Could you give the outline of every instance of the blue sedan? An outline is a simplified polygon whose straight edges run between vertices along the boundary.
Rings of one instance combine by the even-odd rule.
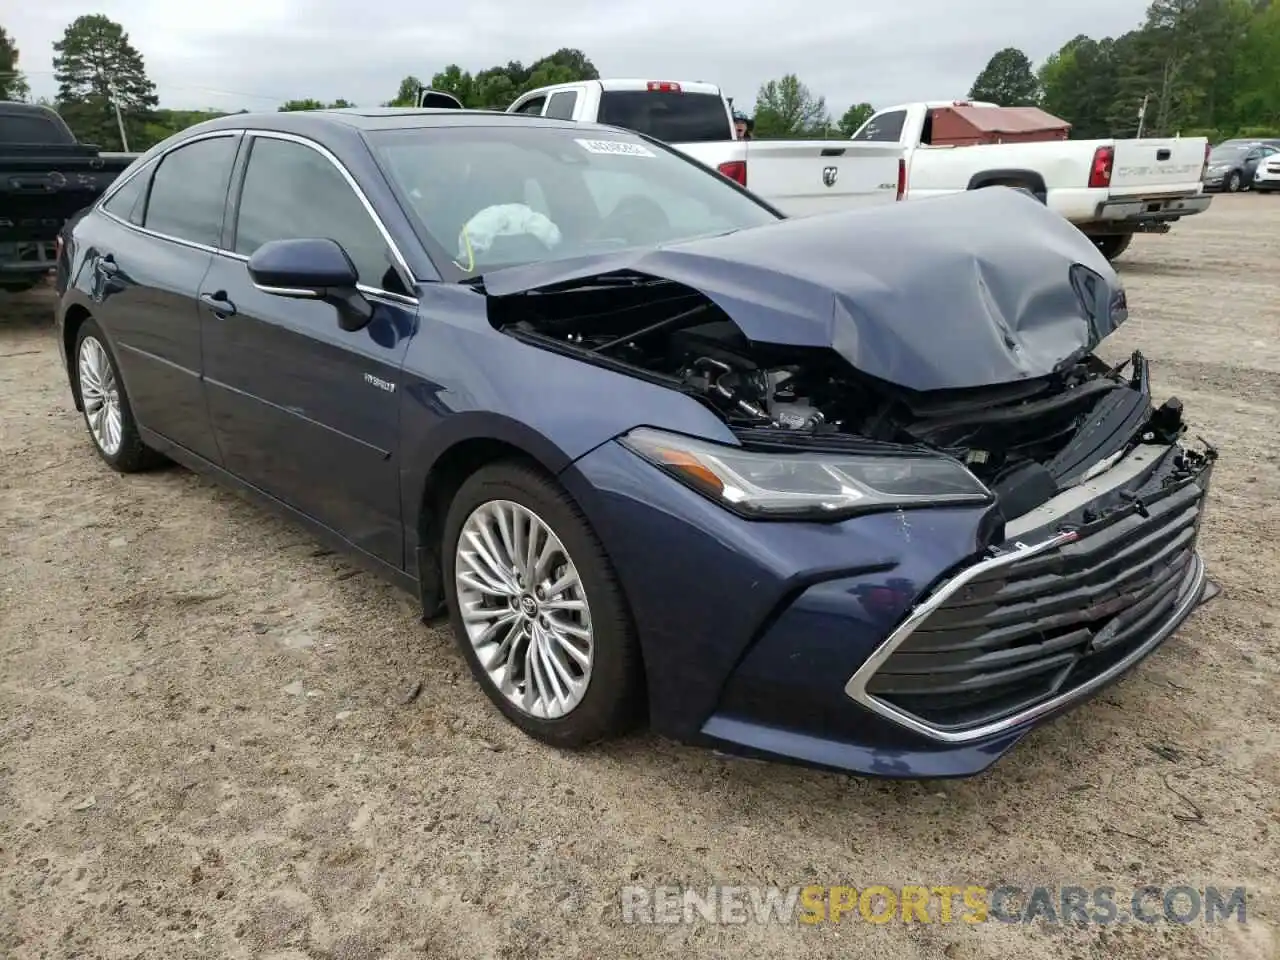
[[[1128,315],[1123,285],[1089,240],[1032,199],[1005,187],[788,221],[735,183],[650,139],[619,129],[524,116],[453,110],[349,110],[231,116],[192,127],[148,151],[62,233],[58,263],[60,341],[72,394],[99,457],[124,474],[174,460],[283,511],[420,599],[425,620],[446,615],[479,686],[515,726],[552,746],[575,747],[622,733],[646,717],[656,732],[742,754],[885,776],[964,776],[983,770],[1033,727],[1117,679],[1171,635],[1210,589],[1195,544],[1215,451],[1186,444],[1180,404],[1152,402],[1148,364],[1139,352],[1115,367],[1092,352]]]

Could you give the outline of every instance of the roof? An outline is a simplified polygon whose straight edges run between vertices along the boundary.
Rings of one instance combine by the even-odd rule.
[[[9,115],[37,115],[46,116],[51,115],[55,117],[59,116],[55,110],[43,105],[16,101],[0,100],[0,112]]]
[[[1018,133],[1069,128],[1071,124],[1036,107],[1003,107],[951,106],[946,108],[962,119],[977,131],[991,133]]]
[[[498,124],[522,126],[562,127],[566,126],[589,127],[594,125],[499,111],[446,108],[383,107],[369,108],[352,107],[335,109],[232,114],[199,124],[203,130],[255,128],[302,134],[335,124],[360,131],[390,130],[395,129]]]
[[[548,94],[561,90],[579,88],[587,84],[594,84],[603,92],[648,92],[650,83],[669,83],[677,85],[683,93],[722,96],[721,87],[707,81],[696,80],[692,81],[686,80],[623,78],[604,78],[606,79],[582,80],[547,85],[521,93],[520,99],[524,99],[530,94]]]

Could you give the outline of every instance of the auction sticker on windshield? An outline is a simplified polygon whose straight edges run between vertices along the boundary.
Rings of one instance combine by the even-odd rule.
[[[654,158],[656,154],[644,145],[636,142],[609,140],[596,140],[575,138],[575,142],[589,152],[597,154],[609,154],[647,157]]]

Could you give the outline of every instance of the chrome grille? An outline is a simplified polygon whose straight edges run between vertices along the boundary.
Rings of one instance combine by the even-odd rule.
[[[1179,623],[1203,587],[1203,567],[1194,552],[1205,491],[1199,483],[1189,482],[1169,490],[1139,509],[1091,524],[1071,541],[988,566],[943,597],[879,665],[865,683],[863,694],[935,731],[965,731],[993,724],[1077,689],[1136,654],[1158,634]]]

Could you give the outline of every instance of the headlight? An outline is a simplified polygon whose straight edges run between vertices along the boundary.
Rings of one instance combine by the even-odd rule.
[[[634,453],[734,512],[751,517],[829,519],[852,513],[904,507],[992,502],[992,493],[959,462],[940,456],[907,452],[900,454],[777,453],[748,450],[641,427],[620,439]]]

